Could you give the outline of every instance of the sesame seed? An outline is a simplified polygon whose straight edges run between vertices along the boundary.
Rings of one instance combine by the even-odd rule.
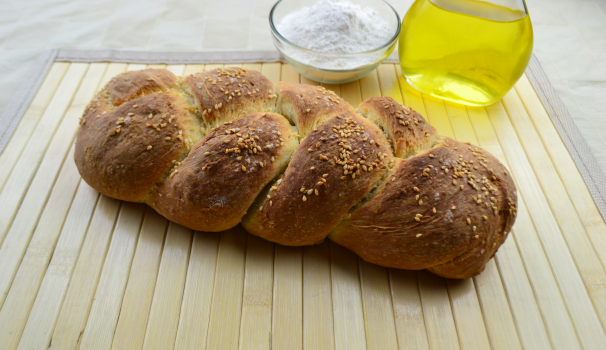
[[[242,171],[246,172],[246,168],[243,164],[241,167]]]
[[[466,219],[468,225],[471,225],[471,219],[469,218]]]
[[[481,253],[482,255],[485,251],[483,248],[481,251]]]
[[[149,144],[147,147],[147,150],[151,150],[152,148],[151,144],[150,146]]]
[[[420,222],[421,221],[419,217],[415,217],[414,219],[416,219],[414,220]]]
[[[224,140],[224,143],[228,144],[229,142],[230,144],[230,140]]]
[[[452,206],[451,208],[452,210],[456,210],[456,206]]]
[[[417,233],[416,238],[420,238],[422,235],[423,234],[418,234]]]
[[[307,201],[307,198],[304,194],[302,198],[303,201]]]
[[[475,235],[474,237],[475,239],[479,239],[479,235]]]
[[[128,113],[128,116],[132,116],[135,114],[133,113]]]
[[[433,209],[433,213],[436,213],[437,212],[435,206]]]
[[[419,200],[419,205],[422,205],[423,204],[423,200]]]
[[[457,185],[457,181],[455,180],[454,179],[452,183],[454,184],[452,185]]]
[[[434,158],[435,156],[436,155],[430,154],[429,153],[429,158]]]
[[[419,189],[416,187],[413,188],[415,192],[419,192]]]
[[[319,192],[316,188],[314,191],[315,195],[319,195]]]
[[[474,232],[476,231],[477,227],[475,226],[473,226],[472,229]]]
[[[418,200],[419,200],[420,196],[421,195],[416,195],[415,199]]]

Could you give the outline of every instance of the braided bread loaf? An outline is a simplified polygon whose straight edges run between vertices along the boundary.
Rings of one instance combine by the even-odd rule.
[[[224,68],[196,74],[183,78],[159,68],[125,73],[113,78],[88,106],[82,118],[75,149],[75,161],[84,180],[101,193],[121,200],[146,203],[168,219],[193,229],[203,231],[222,231],[240,224],[250,233],[280,244],[297,246],[321,243],[326,237],[352,250],[366,260],[383,266],[407,269],[427,269],[438,275],[451,278],[467,278],[479,274],[505,239],[515,219],[517,201],[515,185],[502,164],[486,151],[439,135],[418,113],[386,97],[373,97],[363,102],[356,111],[342,99],[321,87],[288,83],[273,84],[260,73],[239,68]]]

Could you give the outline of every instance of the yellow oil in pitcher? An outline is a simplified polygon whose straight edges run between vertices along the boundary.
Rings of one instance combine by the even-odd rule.
[[[489,105],[499,100],[510,90],[524,72],[531,55],[533,43],[532,26],[523,1],[519,0],[520,6],[516,9],[479,0],[417,0],[410,8],[403,21],[399,41],[399,56],[403,74],[414,88],[424,93],[448,100],[469,105]]]

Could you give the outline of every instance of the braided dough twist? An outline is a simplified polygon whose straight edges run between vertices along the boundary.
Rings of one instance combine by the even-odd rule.
[[[517,201],[515,185],[502,164],[485,150],[441,136],[417,112],[386,97],[374,97],[365,101],[355,110],[335,94],[320,87],[287,83],[273,84],[260,73],[239,68],[224,68],[179,78],[167,70],[153,69],[124,73],[112,79],[98,94],[84,112],[76,142],[75,161],[84,180],[101,193],[121,200],[146,203],[170,220],[196,230],[217,232],[242,224],[248,232],[280,244],[297,246],[321,243],[326,237],[352,250],[366,260],[383,266],[407,269],[426,269],[438,275],[451,278],[468,278],[479,274],[505,239],[515,220]]]

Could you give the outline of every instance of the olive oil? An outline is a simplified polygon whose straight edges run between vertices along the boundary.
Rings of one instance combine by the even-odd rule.
[[[492,104],[504,96],[513,86],[524,72],[531,55],[533,43],[532,26],[523,1],[519,0],[520,7],[514,9],[483,1],[471,0],[417,0],[411,7],[404,18],[399,39],[399,56],[403,74],[412,86],[423,93],[459,103],[482,106]]]

